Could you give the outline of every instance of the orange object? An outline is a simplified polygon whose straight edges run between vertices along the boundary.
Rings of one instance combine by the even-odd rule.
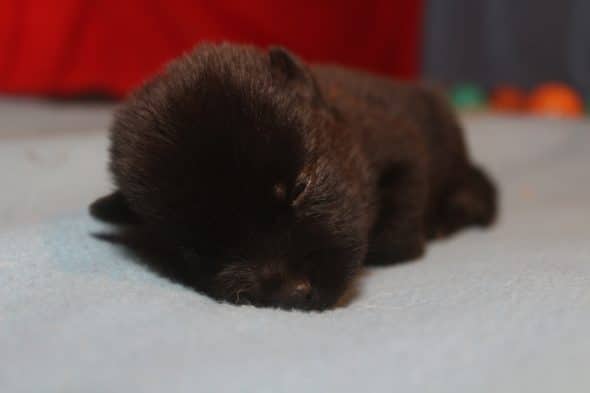
[[[584,104],[580,95],[567,85],[559,83],[547,83],[536,88],[530,95],[528,101],[528,108],[530,112],[537,114],[546,116],[569,117],[579,117],[583,116],[584,110]]]
[[[493,109],[500,111],[521,111],[525,109],[527,100],[526,93],[522,90],[515,87],[507,86],[502,86],[497,88],[492,92],[490,102]]]

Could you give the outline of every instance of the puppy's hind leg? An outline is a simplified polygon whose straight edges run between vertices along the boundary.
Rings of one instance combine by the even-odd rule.
[[[495,220],[497,213],[497,192],[496,188],[486,173],[474,166],[470,166],[463,177],[444,195],[437,212],[434,212],[435,219],[431,231],[431,237],[444,237],[466,227],[473,226],[486,227],[491,225]]]

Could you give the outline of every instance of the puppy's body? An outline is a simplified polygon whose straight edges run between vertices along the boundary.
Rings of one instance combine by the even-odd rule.
[[[368,165],[368,183],[377,187],[372,191],[377,201],[376,220],[372,221],[369,262],[386,263],[414,258],[422,253],[425,239],[447,235],[465,226],[474,225],[488,226],[496,215],[496,195],[494,187],[483,172],[470,163],[463,137],[463,132],[451,108],[444,97],[433,90],[413,84],[399,83],[372,75],[331,66],[316,66],[314,72],[329,102],[335,106],[350,126],[352,143],[361,146]]]
[[[213,296],[230,301],[288,308],[321,309],[332,306],[347,288],[362,262],[390,263],[414,258],[422,254],[426,239],[448,234],[468,225],[490,225],[495,215],[495,190],[484,174],[470,163],[458,123],[444,99],[426,89],[336,67],[321,66],[305,67],[299,60],[281,49],[273,49],[267,54],[249,46],[204,46],[172,64],[165,73],[148,83],[121,107],[112,128],[111,168],[118,191],[92,205],[95,215],[113,221],[134,223],[131,230],[170,251],[169,265],[182,269],[194,285]]]

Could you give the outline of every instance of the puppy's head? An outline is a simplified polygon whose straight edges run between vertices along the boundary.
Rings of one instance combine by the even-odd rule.
[[[351,176],[332,155],[332,144],[323,128],[338,126],[333,114],[324,102],[311,73],[298,59],[281,49],[272,49],[266,54],[250,47],[222,46],[204,46],[170,65],[164,73],[142,87],[119,109],[112,127],[111,166],[118,192],[93,208],[96,215],[127,217],[158,234],[156,239],[182,251],[182,263],[197,267],[195,282],[211,296],[233,302],[286,308],[323,309],[332,306],[348,287],[366,250],[365,231],[361,227],[362,213],[346,183]]]

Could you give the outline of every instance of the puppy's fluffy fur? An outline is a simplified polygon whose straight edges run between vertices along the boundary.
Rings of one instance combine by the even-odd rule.
[[[164,258],[159,267],[176,273],[182,280],[216,298],[238,303],[288,308],[323,309],[333,306],[350,284],[362,263],[391,263],[420,257],[427,239],[447,235],[469,225],[488,226],[496,214],[496,192],[488,177],[470,162],[459,124],[445,99],[428,89],[336,67],[304,65],[298,58],[278,47],[265,52],[249,46],[223,45],[204,45],[169,65],[165,71],[135,92],[119,109],[111,129],[111,169],[117,191],[95,202],[90,209],[98,218],[125,225],[126,231],[144,249],[157,250]]]

